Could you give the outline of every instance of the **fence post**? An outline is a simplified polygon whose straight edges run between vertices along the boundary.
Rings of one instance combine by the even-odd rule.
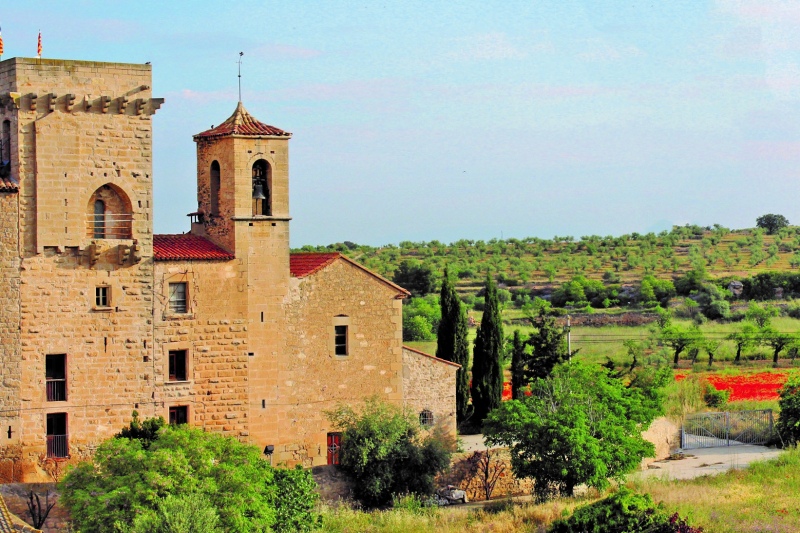
[[[725,430],[726,446],[730,446],[730,415],[728,411],[726,411],[725,414]]]

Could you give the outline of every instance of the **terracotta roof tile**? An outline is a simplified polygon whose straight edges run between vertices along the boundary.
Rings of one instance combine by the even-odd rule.
[[[229,253],[203,237],[192,234],[163,234],[154,236],[153,248],[154,252],[154,260],[159,261],[182,260],[229,260],[234,259],[234,255]]]
[[[227,120],[218,126],[198,134],[194,136],[194,140],[232,135],[290,137],[291,133],[287,132],[275,127],[263,123],[257,120],[248,113],[241,102],[239,102],[235,111]]]
[[[290,272],[293,277],[301,278],[313,274],[329,265],[335,260],[342,256],[339,252],[332,253],[298,253],[290,255]]]
[[[11,166],[9,161],[4,163],[0,163],[0,192],[17,192],[19,188],[18,183],[11,175]]]

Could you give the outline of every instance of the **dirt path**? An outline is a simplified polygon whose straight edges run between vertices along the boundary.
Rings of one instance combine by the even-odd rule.
[[[713,475],[733,469],[744,468],[754,461],[770,459],[778,456],[783,450],[753,445],[740,445],[738,446],[696,449],[684,451],[684,458],[676,460],[662,460],[651,463],[648,469],[630,474],[631,478],[656,477],[662,477],[666,479],[690,479],[706,475]]]

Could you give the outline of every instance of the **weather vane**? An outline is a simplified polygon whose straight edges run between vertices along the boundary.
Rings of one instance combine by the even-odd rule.
[[[242,100],[241,87],[241,68],[243,52],[239,51],[239,60],[237,61],[238,65],[238,78],[239,98],[239,102],[243,101]]]

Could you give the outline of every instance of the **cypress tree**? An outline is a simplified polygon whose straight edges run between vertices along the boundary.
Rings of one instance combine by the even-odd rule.
[[[496,284],[487,276],[485,292],[485,305],[480,327],[476,336],[473,353],[472,380],[472,385],[471,389],[474,413],[473,417],[476,426],[480,425],[491,410],[499,407],[502,399],[503,378],[501,362],[504,339]]]
[[[513,335],[512,342],[511,367],[512,399],[522,399],[523,395],[521,389],[528,384],[525,379],[525,344],[523,341],[519,330],[515,330]]]
[[[440,302],[442,319],[439,324],[437,335],[438,340],[437,344],[436,357],[456,363],[462,366],[456,373],[456,406],[457,422],[461,423],[466,419],[469,399],[469,379],[468,375],[469,351],[467,336],[467,319],[465,309],[456,292],[455,287],[449,276],[449,270],[445,268],[440,297]]]

